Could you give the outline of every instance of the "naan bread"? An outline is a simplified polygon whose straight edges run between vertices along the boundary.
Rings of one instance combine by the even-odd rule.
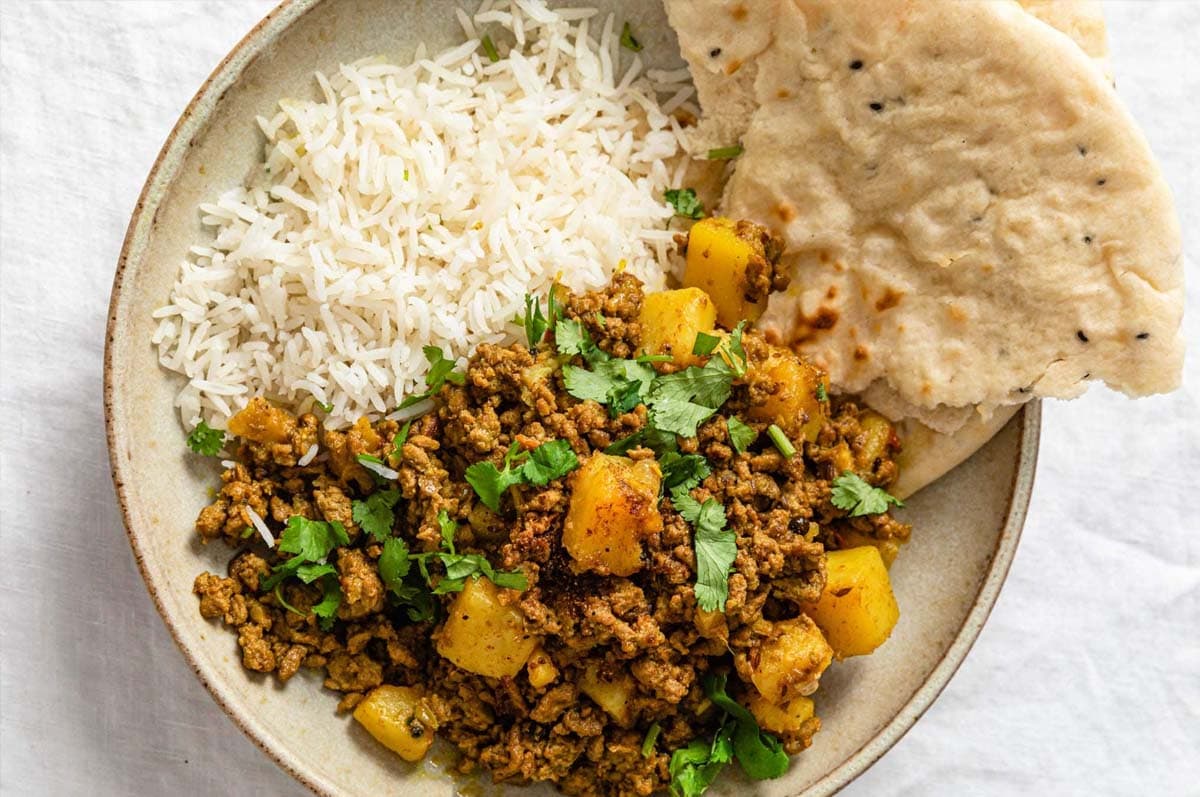
[[[774,299],[760,324],[828,366],[837,390],[860,393],[891,417],[916,417],[934,430],[940,455],[969,448],[944,439],[959,429],[972,451],[1002,425],[996,411],[1038,396],[1076,397],[1093,378],[1136,396],[1175,388],[1181,367],[1182,280],[1178,226],[1168,190],[1141,135],[1092,59],[1106,58],[1103,24],[1093,3],[1027,1],[1028,14],[1011,2],[779,0],[761,3],[668,0],[668,10],[693,71],[706,116],[696,137],[696,151],[741,140],[746,149],[727,188],[723,212],[772,224],[788,241],[794,280],[790,294]]]

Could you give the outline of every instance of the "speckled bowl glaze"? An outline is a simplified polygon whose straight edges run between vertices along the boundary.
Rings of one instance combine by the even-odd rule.
[[[257,25],[215,70],[181,116],[151,171],[132,218],[114,279],[105,362],[105,403],[112,470],[133,551],[153,599],[186,659],[233,722],[276,762],[312,790],[323,795],[451,795],[460,787],[447,773],[445,750],[420,767],[409,766],[374,742],[355,723],[333,713],[336,700],[310,673],[282,688],[242,670],[234,635],[200,618],[190,584],[200,570],[223,570],[230,552],[221,545],[198,546],[192,524],[216,475],[214,466],[188,454],[173,403],[178,381],[159,367],[150,340],[154,325],[150,312],[164,301],[188,246],[203,237],[196,205],[242,180],[261,151],[261,139],[253,121],[256,114],[268,114],[278,97],[312,94],[311,72],[370,54],[409,59],[418,40],[437,48],[459,40],[451,4],[440,0],[288,0]],[[1037,452],[1040,409],[1032,403],[970,460],[913,499],[903,513],[916,532],[891,572],[903,615],[890,641],[877,654],[835,665],[826,673],[816,700],[824,729],[783,779],[750,785],[731,773],[713,793],[824,796],[839,790],[888,750],[933,702],[965,657],[993,605],[1013,557],[1028,504]],[[657,2],[598,2],[632,21],[656,66],[679,65],[676,43]],[[522,793],[550,794],[543,786]]]

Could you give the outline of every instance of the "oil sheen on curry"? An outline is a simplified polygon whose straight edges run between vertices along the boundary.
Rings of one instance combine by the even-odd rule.
[[[504,783],[546,781],[573,795],[701,794],[726,766],[737,766],[752,779],[778,778],[820,730],[821,675],[836,660],[869,654],[887,640],[899,615],[887,571],[911,529],[890,515],[899,441],[886,419],[847,400],[830,400],[825,374],[795,353],[767,342],[753,327],[771,292],[785,288],[778,240],[751,222],[708,217],[683,238],[686,266],[680,289],[648,293],[634,276],[618,273],[604,290],[576,295],[560,289],[527,298],[521,343],[479,346],[463,371],[431,346],[426,391],[405,400],[392,420],[364,418],[341,432],[257,397],[230,421],[227,465],[212,503],[199,514],[197,533],[234,551],[226,574],[202,573],[194,582],[200,613],[236,633],[244,667],[287,682],[303,668],[315,671],[377,742],[409,762],[421,761],[438,738],[450,746],[459,772],[483,770]]]

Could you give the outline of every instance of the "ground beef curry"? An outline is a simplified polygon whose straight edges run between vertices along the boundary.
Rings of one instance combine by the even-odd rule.
[[[303,667],[323,672],[324,683],[379,741],[410,761],[422,758],[436,736],[454,747],[461,772],[484,768],[499,782],[550,781],[569,795],[700,794],[725,763],[736,760],[751,777],[777,777],[820,727],[811,696],[831,659],[870,652],[887,637],[898,615],[885,571],[910,529],[887,513],[898,442],[886,420],[847,401],[830,402],[820,370],[720,315],[751,317],[763,298],[748,291],[714,300],[697,287],[646,295],[634,277],[618,275],[607,289],[578,296],[555,290],[544,304],[531,296],[524,324],[529,345],[480,346],[463,372],[430,348],[429,391],[407,403],[408,421],[360,421],[347,431],[325,430],[311,413],[297,417],[258,398],[230,422],[232,456],[215,499],[196,521],[200,536],[238,548],[225,576],[205,572],[194,581],[201,614],[235,630],[245,668],[288,680]],[[687,256],[724,259],[766,285],[778,253],[759,228],[747,237],[744,223],[716,229],[702,252],[693,244]]]

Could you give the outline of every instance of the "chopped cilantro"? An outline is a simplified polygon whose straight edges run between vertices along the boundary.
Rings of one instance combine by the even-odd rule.
[[[823,381],[818,381],[815,393],[816,398],[820,401],[827,401],[828,399],[827,391]]]
[[[445,357],[441,348],[436,346],[423,346],[423,354],[431,366],[424,379],[428,390],[421,393],[406,397],[399,405],[399,409],[405,409],[438,394],[446,381],[450,381],[458,385],[465,384],[466,374],[455,370],[456,361]]]
[[[613,455],[622,455],[633,449],[641,447],[651,449],[660,457],[666,453],[679,450],[675,434],[666,432],[647,426],[635,433],[616,441],[607,447],[603,452]]]
[[[767,429],[767,433],[772,442],[781,454],[786,458],[790,458],[796,454],[797,450],[780,427],[772,423]]]
[[[528,580],[522,571],[496,571],[484,557],[478,554],[458,554],[453,543],[457,526],[443,509],[438,516],[443,551],[414,555],[409,557],[416,560],[424,577],[435,595],[462,591],[468,578],[486,577],[499,587],[517,590],[528,589]],[[442,563],[446,571],[445,576],[434,584],[428,569],[428,561],[434,557]]]
[[[673,506],[687,522],[693,526],[696,561],[697,579],[694,590],[698,606],[704,611],[723,611],[728,597],[728,577],[737,554],[735,534],[727,528],[724,506],[710,498],[701,503],[692,498],[685,489],[678,487],[671,492]]]
[[[678,797],[698,797],[704,793],[728,763],[733,760],[732,725],[723,725],[717,732],[711,742],[701,739],[695,739],[686,747],[676,750],[672,755],[668,770],[671,777],[670,787],[672,794]]]
[[[634,37],[630,23],[626,21],[623,26],[619,41],[621,46],[633,52],[639,52],[643,49],[643,45]]]
[[[569,394],[581,400],[592,400],[608,406],[610,415],[616,417],[631,410],[646,399],[657,375],[651,365],[631,360],[612,359],[598,362],[593,370],[567,365],[563,367],[564,384]]]
[[[494,511],[499,511],[500,498],[511,486],[526,483],[542,486],[569,473],[579,465],[578,460],[568,442],[564,440],[546,442],[529,452],[521,451],[519,443],[513,442],[504,458],[502,469],[489,461],[476,462],[465,470],[465,478],[485,505]]]
[[[650,757],[653,753],[659,736],[661,732],[661,726],[658,722],[654,722],[648,729],[643,741],[641,748],[641,753],[644,758]]]
[[[225,435],[223,431],[209,427],[205,421],[201,420],[193,429],[186,439],[188,447],[193,451],[204,456],[216,456],[224,445]]]
[[[500,56],[494,43],[490,36],[486,34],[481,37],[481,44],[487,57],[493,64],[500,60]]]
[[[289,553],[310,562],[322,562],[335,547],[349,544],[349,537],[342,524],[336,521],[315,521],[299,516],[291,516],[279,542],[279,551]]]
[[[431,594],[425,585],[407,578],[410,574],[412,560],[406,543],[400,538],[390,537],[383,543],[383,550],[378,561],[378,566],[381,578],[384,584],[406,608],[410,620],[417,622],[432,619],[434,605]]]
[[[685,492],[690,490],[699,485],[711,472],[709,464],[703,456],[696,454],[680,454],[674,451],[669,451],[659,456],[659,464],[662,475],[662,487],[664,491],[671,492],[680,487]]]
[[[692,353],[695,355],[704,356],[712,353],[720,341],[720,337],[703,332],[699,332],[694,343]]]
[[[300,565],[296,570],[295,575],[302,581],[307,584],[311,583],[324,575],[337,575],[336,569],[333,565],[326,563],[309,563]]]
[[[884,489],[873,486],[852,472],[846,471],[833,482],[831,501],[837,507],[849,512],[850,518],[886,512],[890,504],[902,507],[904,503],[888,493]]]
[[[594,316],[595,321],[601,328],[605,328],[607,324],[607,320],[603,314],[597,311]]]
[[[255,530],[252,526],[247,526],[242,532],[240,536],[241,539],[247,539],[254,535]]]
[[[323,598],[320,602],[312,606],[312,611],[319,619],[319,623],[324,630],[330,630],[336,617],[336,613],[342,601],[343,596],[338,579],[334,578],[325,578],[322,583],[324,590]]]
[[[695,191],[691,187],[682,189],[669,189],[664,192],[664,199],[673,209],[676,215],[684,218],[695,219],[700,219],[704,217],[704,206],[698,199]]]
[[[730,416],[727,420],[727,427],[729,439],[735,450],[739,453],[744,453],[748,448],[757,438],[758,434],[753,428],[739,420],[736,416]]]
[[[354,521],[366,532],[370,534],[377,540],[382,541],[391,536],[394,519],[393,508],[400,498],[399,490],[392,489],[374,492],[363,501],[356,500],[352,501],[352,516]]]
[[[402,449],[409,435],[412,426],[415,419],[409,419],[401,428],[397,434],[393,439],[393,446],[389,456],[398,460],[402,458]]]
[[[525,294],[525,315],[516,317],[516,323],[524,328],[530,350],[534,349],[540,344],[548,330],[554,327],[556,319],[555,285],[552,285],[549,292],[547,312],[543,313],[541,302],[538,298],[531,294]]]
[[[650,423],[657,429],[686,437],[695,437],[698,432],[698,426],[714,414],[717,410],[690,401],[673,399],[657,400],[650,409]]]
[[[707,159],[712,160],[727,160],[735,158],[741,155],[744,151],[742,145],[736,145],[711,149],[707,153]]]
[[[713,410],[717,409],[728,400],[732,387],[732,371],[722,359],[714,358],[703,367],[691,366],[681,371],[659,377],[655,382],[648,398],[652,404],[664,401],[691,401]]]
[[[726,675],[708,675],[704,682],[705,693],[715,705],[725,711],[734,728],[732,739],[734,753],[740,766],[750,778],[757,780],[772,779],[782,776],[787,770],[791,761],[777,738],[761,730],[752,714],[745,708],[729,697],[725,690]]]

